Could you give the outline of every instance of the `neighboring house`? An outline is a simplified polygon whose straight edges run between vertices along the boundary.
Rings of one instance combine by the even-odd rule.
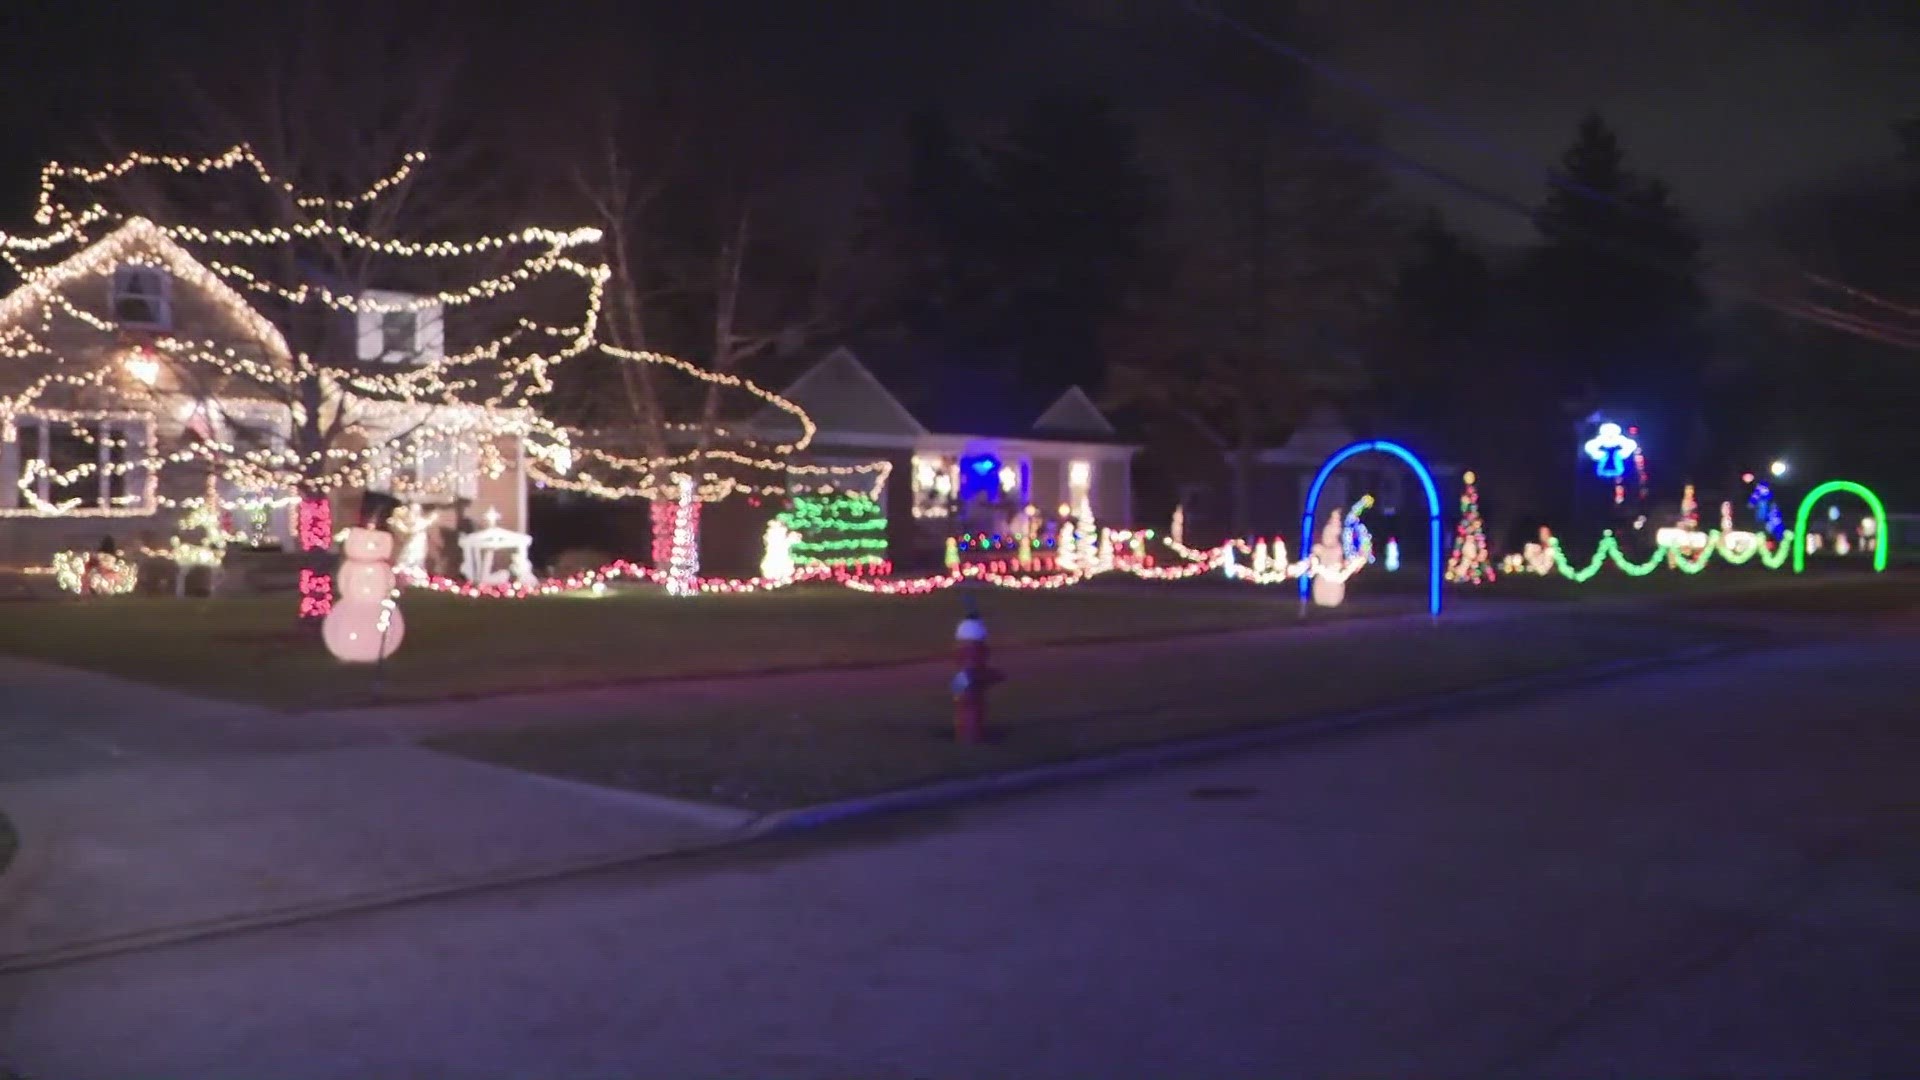
[[[1315,410],[1283,445],[1255,451],[1248,525],[1250,536],[1286,538],[1290,548],[1297,546],[1302,514],[1314,476],[1331,455],[1363,436],[1395,439],[1418,455],[1427,452],[1422,439],[1393,432],[1358,435],[1329,407]],[[1345,510],[1367,494],[1376,500],[1364,517],[1373,531],[1403,538],[1420,536],[1427,517],[1424,490],[1415,474],[1400,459],[1371,452],[1345,461],[1326,481],[1315,516],[1322,521],[1333,508]],[[1233,529],[1233,470],[1230,455],[1214,483],[1188,485],[1181,495],[1187,542],[1210,545],[1224,539]],[[1443,499],[1442,514],[1450,518],[1459,480],[1450,466],[1428,460]]]
[[[832,350],[781,393],[807,412],[818,429],[810,446],[795,461],[814,464],[853,464],[884,459],[893,465],[885,496],[891,552],[896,563],[911,565],[937,558],[947,537],[968,531],[1000,531],[1029,506],[1046,519],[1085,500],[1101,525],[1133,526],[1132,463],[1139,447],[1125,442],[1084,391],[1074,386],[1047,401],[911,349],[878,346],[856,352],[847,346]],[[768,437],[790,437],[791,419],[769,407],[752,421]],[[918,395],[892,390],[875,368],[891,374],[900,387],[918,387]]]
[[[292,361],[280,333],[237,292],[149,222],[136,218],[0,299],[0,560],[18,566],[43,565],[60,549],[94,550],[109,536],[125,551],[162,543],[179,530],[180,502],[205,496],[211,471],[197,461],[148,467],[196,443],[257,449],[289,445],[289,406],[240,380],[212,381],[206,372],[169,360],[169,340],[198,342],[227,351],[238,362],[284,367]],[[339,446],[405,448],[376,454],[368,464],[368,487],[427,504],[471,503],[473,518],[492,507],[506,527],[521,528],[526,518],[523,450],[517,438],[496,436],[497,426],[464,423],[486,415],[476,406],[354,400],[345,403],[355,422]],[[369,365],[415,365],[434,362],[444,351],[441,311],[431,304],[408,312],[352,314],[359,361]],[[291,511],[282,501],[263,522],[264,535],[290,545]],[[422,421],[431,416],[431,430],[474,430],[417,446]],[[241,494],[229,486],[219,491],[227,501]]]

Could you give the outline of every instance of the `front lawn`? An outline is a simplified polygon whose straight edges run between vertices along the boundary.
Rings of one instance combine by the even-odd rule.
[[[429,746],[503,765],[614,786],[759,808],[789,807],[1138,745],[1404,701],[1519,676],[1569,670],[1743,636],[1737,631],[1630,616],[1560,613],[1498,619],[1355,624],[1327,633],[1271,634],[1120,646],[1072,655],[1012,657],[1010,682],[994,692],[990,713],[1005,739],[981,748],[957,746],[946,734],[952,706],[942,677],[921,670],[842,672],[805,679],[749,680],[706,686],[698,693],[649,692],[626,718],[577,726],[530,713],[516,729],[444,735],[427,740]]]
[[[476,601],[416,592],[404,596],[405,640],[397,654],[379,669],[336,664],[313,634],[293,626],[291,597],[185,600],[131,597],[7,603],[0,624],[0,653],[39,659],[221,698],[291,708],[315,708],[668,678],[887,663],[946,656],[963,607],[953,591],[915,597],[876,596],[835,587],[802,587],[770,593],[673,598],[650,588],[587,596]],[[974,594],[998,644],[1012,648],[1037,644],[1168,636],[1298,622],[1298,601],[1292,590],[1185,583],[1098,584],[1036,593],[991,589]],[[1405,599],[1380,599],[1315,613],[1315,622],[1412,609]]]

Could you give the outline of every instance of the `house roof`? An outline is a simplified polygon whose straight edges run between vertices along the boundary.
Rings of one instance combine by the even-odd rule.
[[[151,221],[137,216],[69,258],[35,272],[31,278],[0,301],[0,326],[12,324],[70,283],[85,275],[111,269],[136,252],[145,252],[157,258],[175,278],[211,296],[235,319],[238,325],[267,346],[270,351],[283,359],[291,354],[280,330],[248,304],[242,295],[196,259]]]
[[[1082,389],[1073,386],[1058,394],[1038,392],[1017,382],[1004,365],[983,365],[952,352],[929,347],[890,345],[835,348],[782,393],[809,413],[827,442],[837,435],[912,437],[932,434],[1088,442],[1116,440],[1115,428]],[[762,410],[759,420],[776,420],[769,410]]]

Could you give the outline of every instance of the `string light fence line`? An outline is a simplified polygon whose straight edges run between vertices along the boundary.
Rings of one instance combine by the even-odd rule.
[[[629,582],[660,586],[677,595],[739,594],[770,591],[803,584],[829,584],[880,595],[923,595],[972,582],[1008,589],[1031,590],[1068,588],[1114,573],[1151,581],[1176,581],[1224,570],[1229,579],[1252,585],[1272,585],[1318,576],[1345,581],[1366,564],[1355,559],[1331,566],[1313,557],[1258,573],[1237,565],[1233,553],[1237,542],[1229,541],[1182,565],[1152,565],[1149,560],[1120,559],[1089,570],[1027,574],[1010,572],[1003,563],[964,563],[943,574],[917,578],[893,579],[862,572],[862,567],[816,565],[796,568],[791,575],[746,578],[678,577],[669,571],[620,560],[601,568],[525,586],[510,583],[486,585],[410,569],[398,571],[402,583],[408,587],[477,599],[517,599],[605,593],[614,583]]]

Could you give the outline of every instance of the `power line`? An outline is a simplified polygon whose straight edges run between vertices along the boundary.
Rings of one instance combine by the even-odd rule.
[[[1859,289],[1809,272],[1803,275],[1813,284],[1844,293],[1873,305],[1914,317],[1920,317],[1920,308],[1890,301]]]
[[[1176,4],[1189,14],[1238,33],[1256,44],[1297,63],[1326,80],[1361,93],[1457,142],[1466,142],[1487,153],[1541,174],[1554,186],[1589,199],[1598,201],[1647,220],[1646,211],[1608,192],[1601,191],[1509,149],[1463,125],[1449,122],[1439,112],[1400,100],[1332,63],[1320,60],[1198,0],[1175,0]],[[1732,281],[1668,264],[1610,242],[1580,237],[1591,246],[1604,249],[1687,280],[1701,279],[1708,286],[1753,302],[1784,315],[1899,348],[1920,350],[1920,342],[1909,338],[1906,328],[1889,326],[1796,302],[1779,300]],[[1479,189],[1444,171],[1381,147],[1376,149],[1414,167],[1421,177],[1441,181],[1493,206],[1533,218],[1532,207],[1512,197]],[[1835,282],[1835,286],[1866,298],[1871,296]],[[1912,314],[1911,310],[1879,301],[1883,305]]]

